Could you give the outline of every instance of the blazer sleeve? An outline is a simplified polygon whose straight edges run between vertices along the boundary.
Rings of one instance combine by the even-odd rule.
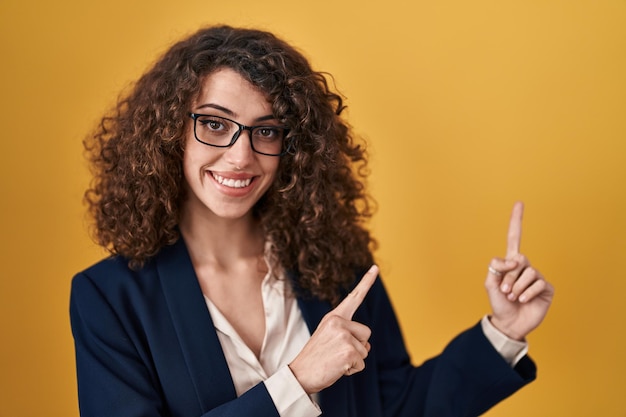
[[[444,417],[449,416],[478,416],[535,378],[536,368],[531,359],[525,356],[514,369],[506,362],[485,337],[479,323],[453,339],[441,354],[416,367],[411,364],[396,316],[381,280],[379,278],[370,291],[363,307],[363,319],[370,322],[372,331],[370,356],[374,359],[378,378],[381,406],[385,416],[405,417],[412,416]]]
[[[211,410],[202,410],[195,393],[189,393],[189,397],[196,400],[174,405],[163,391],[160,378],[168,376],[159,375],[144,335],[128,324],[129,319],[117,307],[118,300],[112,302],[91,278],[83,273],[73,278],[70,300],[70,317],[75,346],[80,414],[84,417],[175,417],[203,417],[250,416],[279,417],[276,409],[263,383],[257,385],[240,397],[227,402]],[[132,300],[121,300],[128,303]]]

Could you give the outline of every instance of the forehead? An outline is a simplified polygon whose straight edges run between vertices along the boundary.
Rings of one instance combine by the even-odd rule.
[[[252,114],[258,116],[258,113],[263,113],[263,115],[272,114],[272,107],[265,94],[257,87],[252,84],[237,72],[229,68],[221,68],[207,75],[202,79],[199,93],[192,104],[194,111],[210,105],[216,105],[229,110],[234,116]]]

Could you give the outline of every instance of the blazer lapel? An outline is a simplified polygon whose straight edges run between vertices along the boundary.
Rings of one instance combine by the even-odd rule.
[[[236,399],[236,393],[224,355],[186,247],[181,237],[174,245],[164,248],[157,258],[157,269],[170,313],[190,376],[195,387],[203,413],[231,399]]]

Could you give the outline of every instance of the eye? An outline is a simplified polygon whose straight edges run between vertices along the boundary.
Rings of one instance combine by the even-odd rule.
[[[213,120],[207,119],[209,120],[202,120],[200,121],[202,125],[210,129],[215,130],[219,130],[224,128],[224,124],[221,122]]]
[[[261,128],[258,133],[262,136],[264,136],[268,137],[276,135],[276,131],[275,129],[265,128]]]
[[[227,121],[219,117],[211,116],[206,116],[198,119],[199,125],[206,131],[210,133],[219,134],[226,133],[231,129]]]
[[[254,130],[254,136],[259,139],[268,140],[278,140],[282,138],[283,129],[276,127],[259,127]]]
[[[223,127],[223,124],[221,122],[213,121],[209,121],[205,124],[210,128],[216,130],[218,130]]]

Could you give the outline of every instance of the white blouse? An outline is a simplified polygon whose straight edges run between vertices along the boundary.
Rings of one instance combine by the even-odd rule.
[[[297,301],[285,279],[277,279],[270,271],[263,280],[261,288],[265,317],[265,333],[259,359],[244,342],[232,326],[215,305],[205,296],[206,301],[233,380],[237,395],[241,395],[263,380],[267,389],[274,402],[281,417],[293,416],[304,417],[315,417],[321,415],[321,410],[312,398],[307,395],[287,365],[294,360],[311,336],[298,306]]]

